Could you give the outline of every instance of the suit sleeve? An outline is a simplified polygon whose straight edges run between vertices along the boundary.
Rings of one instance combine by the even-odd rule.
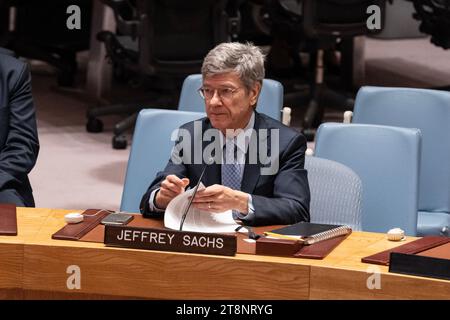
[[[280,168],[274,180],[273,196],[269,197],[258,195],[252,195],[252,201],[256,212],[248,218],[242,218],[244,224],[257,226],[258,225],[292,224],[297,222],[310,220],[309,210],[310,194],[306,170],[304,168],[306,145],[306,140],[303,135],[297,134],[290,142],[280,157]]]
[[[35,165],[38,156],[39,146],[36,123],[35,112],[31,90],[31,77],[26,64],[24,64],[12,86],[9,95],[9,128],[7,137],[4,145],[0,152],[0,190],[8,188],[21,181],[23,177],[27,175]]]
[[[151,210],[149,203],[150,198],[153,191],[160,188],[161,184],[167,176],[172,174],[177,176],[182,179],[188,176],[186,167],[182,162],[178,164],[173,162],[171,157],[168,162],[164,170],[160,172],[158,172],[155,178],[143,196],[141,200],[140,206],[140,210],[143,215],[147,217],[162,217],[164,214],[164,212]],[[176,145],[181,141],[178,139],[175,144]],[[175,149],[171,152],[175,152],[176,147]]]

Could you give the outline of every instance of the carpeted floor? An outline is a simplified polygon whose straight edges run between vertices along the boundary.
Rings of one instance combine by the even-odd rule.
[[[37,207],[65,208],[70,209],[103,208],[114,210],[119,209],[129,150],[115,150],[111,148],[112,126],[118,117],[110,117],[106,119],[105,133],[90,134],[85,131],[85,113],[89,104],[81,95],[62,92],[55,88],[55,77],[53,72],[48,72],[46,68],[35,66],[33,70],[33,92],[37,109],[39,135],[41,147],[38,161],[30,176]],[[427,38],[403,40],[367,40],[365,45],[366,65],[366,84],[375,85],[421,87],[450,86],[450,53],[432,45]],[[341,112],[328,112],[325,120],[341,120]],[[294,123],[299,121],[298,112],[293,111]],[[81,78],[80,87],[84,84]]]

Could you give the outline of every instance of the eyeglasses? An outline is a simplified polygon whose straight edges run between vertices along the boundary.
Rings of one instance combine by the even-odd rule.
[[[235,92],[241,88],[222,88],[218,89],[204,88],[199,88],[198,91],[201,97],[206,100],[211,100],[214,96],[216,91],[217,91],[218,97],[222,100],[230,100],[232,99]]]

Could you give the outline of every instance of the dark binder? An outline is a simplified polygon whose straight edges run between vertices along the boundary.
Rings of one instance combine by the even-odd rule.
[[[0,204],[0,235],[4,235],[13,236],[17,235],[17,224],[16,205],[12,204]]]
[[[298,240],[301,241],[306,245],[310,245],[322,241],[334,238],[341,236],[350,234],[352,230],[349,226],[341,225],[319,224],[315,223],[302,222],[280,228],[270,231],[265,232],[265,236],[280,239]]]

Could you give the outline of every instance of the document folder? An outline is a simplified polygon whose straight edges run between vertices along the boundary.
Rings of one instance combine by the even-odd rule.
[[[16,206],[13,204],[0,204],[0,235],[6,235],[13,236],[17,235],[17,225]]]
[[[75,224],[68,224],[64,227],[52,235],[52,239],[67,240],[79,240],[98,225],[99,225],[102,219],[112,213],[108,210],[89,209],[83,212],[84,218],[82,222]]]
[[[373,255],[362,258],[361,262],[383,265],[389,265],[391,252],[392,253],[416,254],[418,253],[450,242],[450,237],[431,236],[427,236],[422,238],[400,246],[398,247],[380,252]]]

